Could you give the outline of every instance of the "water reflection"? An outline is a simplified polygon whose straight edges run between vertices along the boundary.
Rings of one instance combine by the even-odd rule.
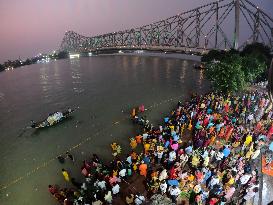
[[[70,62],[71,73],[72,83],[73,88],[72,88],[75,93],[79,94],[83,92],[84,92],[84,88],[82,86],[82,78],[81,80],[82,75],[82,71],[80,69],[80,59],[74,58],[76,59],[71,59]]]
[[[42,88],[43,95],[42,96],[43,99],[46,103],[50,103],[51,101],[51,97],[50,92],[52,89],[52,83],[49,83],[50,81],[48,73],[49,70],[48,69],[45,65],[43,65],[40,70],[40,84]]]
[[[57,88],[62,85],[62,82],[59,69],[59,64],[55,64],[57,63],[53,64],[53,68],[54,74],[53,75],[55,82],[56,85],[58,85]]]
[[[171,72],[172,62],[170,59],[167,59],[166,62],[166,79],[169,80],[171,76]]]
[[[202,88],[203,84],[204,76],[204,71],[202,68],[199,72],[199,76],[198,83],[199,88]]]
[[[152,77],[154,82],[158,82],[159,76],[159,70],[158,72],[159,66],[159,58],[154,58],[153,61],[152,66],[153,64],[152,69],[153,67],[152,72],[153,70]]]
[[[187,66],[188,66],[187,61],[183,60],[182,64],[181,68],[182,67],[180,71],[180,77],[179,78],[181,83],[184,83],[185,81],[186,70]]]
[[[138,66],[140,61],[140,57],[138,56],[134,56],[136,57],[132,58],[132,65],[134,68]]]

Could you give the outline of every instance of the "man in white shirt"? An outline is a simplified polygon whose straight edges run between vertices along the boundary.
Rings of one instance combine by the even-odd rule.
[[[209,183],[209,188],[212,189],[214,185],[219,184],[219,180],[217,176],[212,176],[211,181]]]
[[[103,179],[103,181],[99,181],[97,184],[100,189],[105,190],[106,188],[106,183]]]
[[[219,152],[221,151],[217,152],[216,157],[217,162],[218,161],[222,160],[224,156],[223,152]]]
[[[132,157],[129,155],[126,160],[131,166],[132,163]]]
[[[171,151],[169,154],[169,161],[172,162],[176,159],[176,152],[175,151]]]
[[[124,178],[126,175],[126,169],[122,169],[119,173],[120,178]]]
[[[164,153],[163,151],[159,150],[158,152],[157,150],[158,163],[159,165],[160,163]]]
[[[112,195],[111,191],[108,191],[108,193],[104,195],[106,196],[104,197],[105,201],[107,201],[110,205],[112,202]]]
[[[115,184],[112,188],[113,195],[117,195],[119,193],[120,189],[120,188],[119,184]]]
[[[166,192],[167,188],[167,184],[165,180],[161,183],[160,187],[161,193],[163,196]]]
[[[248,201],[252,199],[258,191],[258,187],[253,188],[255,189],[249,189],[251,190],[247,189],[247,191],[244,197],[243,198],[244,200],[242,201]]]
[[[148,136],[147,132],[146,134],[145,132],[142,136],[144,141],[145,140],[146,140]]]
[[[144,201],[145,203],[145,197],[141,195],[136,195],[135,198],[135,205],[141,205]]]
[[[242,185],[246,184],[249,180],[251,178],[251,174],[243,174],[245,175],[241,176],[240,181]]]
[[[170,186],[169,188],[169,192],[171,196],[173,202],[176,203],[176,200],[178,196],[181,192],[181,191],[178,187],[174,186]]]
[[[181,154],[180,159],[181,165],[182,163],[182,169],[184,167],[188,160],[188,155],[186,154]]]
[[[168,176],[167,170],[165,169],[160,173],[159,178],[160,181],[165,180]]]

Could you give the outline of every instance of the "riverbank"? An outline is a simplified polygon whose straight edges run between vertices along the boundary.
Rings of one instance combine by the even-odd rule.
[[[260,105],[266,95],[257,92],[247,94],[243,97],[231,96],[221,96],[213,93],[203,96],[195,96],[187,103],[179,103],[170,116],[164,118],[164,123],[159,126],[153,126],[141,115],[133,116],[133,121],[143,127],[143,133],[134,137],[130,138],[131,151],[125,161],[115,156],[109,167],[96,156],[86,160],[81,169],[86,178],[81,188],[81,197],[77,199],[79,204],[93,202],[98,203],[106,201],[110,203],[122,200],[131,195],[141,204],[146,203],[153,194],[160,193],[169,196],[173,202],[177,200],[184,200],[191,204],[196,203],[200,204],[207,203],[214,204],[222,202],[229,203],[236,203],[243,200],[250,201],[257,191],[258,177],[258,168],[254,162],[260,153],[261,144],[268,146],[269,142],[262,137],[264,132],[271,137],[271,128],[267,130],[268,117],[270,120],[272,113],[264,119],[263,115],[255,114],[254,119],[263,118],[257,125],[249,116],[253,114],[251,110],[253,106],[259,105],[259,109],[266,108],[269,101],[264,102],[264,105]],[[132,181],[137,181],[134,192],[122,189],[123,182],[131,179],[132,172],[136,174],[132,176],[143,176]],[[119,145],[112,143],[113,156],[119,155]],[[145,178],[145,190],[140,193],[139,189]],[[85,195],[92,190],[100,195]],[[134,151],[138,146],[142,149]],[[104,184],[103,188],[99,184]]]

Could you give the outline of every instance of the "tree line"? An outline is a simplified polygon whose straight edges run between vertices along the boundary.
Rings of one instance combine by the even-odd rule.
[[[34,58],[29,58],[23,61],[18,59],[13,61],[9,60],[0,65],[0,71],[3,71],[8,68],[17,68],[22,66],[34,64],[43,59],[44,57],[44,55],[39,55],[41,56],[32,57]],[[50,59],[61,59],[68,58],[69,55],[68,52],[64,51],[60,51],[60,52],[53,53],[48,55],[45,55]]]
[[[260,81],[265,81],[267,77],[268,70],[272,57],[271,52],[269,47],[263,44],[259,43],[248,44],[242,51],[232,50],[227,51],[213,50],[202,56],[201,60],[204,64],[206,69],[205,73],[207,77],[212,83],[213,88],[217,91],[226,92],[237,92],[242,90],[251,84]]]

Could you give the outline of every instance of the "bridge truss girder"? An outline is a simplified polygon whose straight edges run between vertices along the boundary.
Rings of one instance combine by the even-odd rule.
[[[163,48],[170,47],[179,49],[190,48],[202,50],[217,49],[224,49],[237,48],[235,45],[238,41],[238,48],[242,48],[247,44],[254,42],[261,42],[269,46],[273,51],[273,19],[253,4],[248,0],[220,0],[179,14],[161,21],[135,28],[117,32],[109,33],[92,37],[86,37],[71,31],[66,32],[61,45],[60,49],[72,52],[89,52],[97,49],[116,48],[146,48],[159,47]],[[236,18],[240,18],[239,21],[241,26],[243,22],[248,26],[249,32],[248,36],[239,36],[239,32],[236,36],[235,29],[235,19],[234,15],[236,7],[240,13]],[[237,35],[239,39],[235,41]],[[239,6],[235,7],[237,2]]]

